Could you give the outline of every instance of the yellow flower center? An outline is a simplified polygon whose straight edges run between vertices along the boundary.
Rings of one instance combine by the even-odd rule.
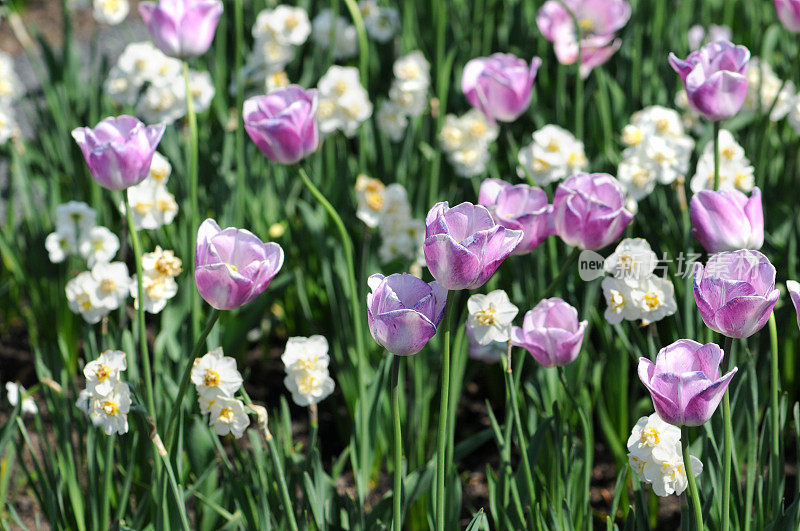
[[[414,79],[418,77],[420,73],[420,70],[417,64],[410,62],[406,62],[399,70],[401,78]]]
[[[622,309],[625,304],[625,300],[624,295],[620,292],[616,290],[611,290],[611,297],[609,301],[609,306],[611,310],[615,313],[619,313]]]
[[[316,385],[317,379],[312,375],[308,375],[299,381],[298,385],[298,389],[302,395],[306,395],[312,392]]]
[[[334,103],[328,100],[324,100],[319,102],[318,113],[321,118],[327,118],[331,116],[335,110],[335,106]]]
[[[567,161],[568,165],[572,168],[576,168],[581,167],[585,164],[586,161],[585,154],[581,151],[577,152],[574,152],[570,154]]]
[[[442,130],[442,137],[445,142],[448,146],[453,147],[459,145],[463,138],[463,132],[457,128],[453,127],[448,127]]]
[[[314,355],[307,358],[300,358],[297,362],[303,369],[309,371],[313,370],[316,366],[318,362],[318,355]]]
[[[11,95],[12,89],[11,83],[7,80],[3,79],[4,80],[0,80],[0,96],[7,96]]]
[[[652,427],[648,427],[643,430],[641,436],[641,443],[650,446],[654,446],[658,445],[660,438],[660,432],[656,428]]]
[[[381,194],[373,192],[374,193],[366,193],[366,203],[369,208],[376,211],[380,211],[385,203],[385,201]]]
[[[96,378],[100,381],[104,381],[112,374],[112,370],[106,365],[102,365],[95,370]]]
[[[677,467],[675,467],[671,464],[669,463],[666,463],[662,464],[662,469],[665,475],[667,475],[671,478],[675,478],[678,472]]]
[[[159,182],[163,180],[167,177],[167,172],[166,168],[151,168],[151,176],[152,176],[154,180],[159,181]]]
[[[729,160],[733,159],[735,152],[733,147],[728,146],[724,148],[721,152],[722,156]]]
[[[533,171],[538,173],[548,171],[551,165],[546,161],[538,157],[533,159],[532,165]]]
[[[228,407],[225,407],[220,410],[220,413],[217,420],[222,423],[229,424],[233,422],[234,418],[234,413],[232,408]]]
[[[288,86],[289,82],[287,74],[283,71],[279,71],[271,74],[271,81],[273,86],[278,87],[283,87]]]
[[[498,323],[498,319],[496,314],[496,310],[493,304],[489,304],[487,308],[480,310],[476,313],[476,319],[478,323],[484,326],[489,326],[494,325]]]
[[[636,186],[641,187],[648,183],[649,174],[645,169],[639,169],[634,173],[632,177],[633,181]]]
[[[623,134],[623,142],[628,145],[636,145],[640,143],[643,137],[641,130],[634,126],[624,129]]]
[[[551,139],[546,146],[547,151],[555,152],[559,150],[560,146],[557,140],[555,139]]]
[[[348,86],[346,82],[342,80],[339,80],[334,83],[334,90],[336,94],[340,96],[347,92]]]
[[[220,381],[220,377],[218,373],[211,369],[207,369],[204,376],[203,381],[204,386],[209,387],[217,387]]]
[[[651,293],[647,293],[644,297],[645,307],[650,311],[654,310],[659,307],[661,303],[658,294]]]
[[[100,283],[100,287],[103,292],[108,293],[113,292],[116,288],[116,283],[113,279],[105,278]]]
[[[173,251],[161,251],[161,249],[157,248],[156,253],[158,257],[154,265],[156,270],[163,275],[174,277],[182,271],[181,267],[182,263],[180,259],[174,256]]]
[[[151,202],[140,201],[135,203],[134,210],[137,214],[142,215],[146,214],[151,210],[152,206]]]
[[[470,133],[473,138],[479,138],[486,134],[487,130],[486,125],[481,120],[476,120],[471,123],[470,128]]]
[[[293,14],[290,14],[286,19],[284,23],[284,27],[288,30],[290,30],[290,31],[295,28],[299,25],[299,21],[297,17]]]
[[[121,6],[119,5],[121,4],[120,0],[104,0],[103,5],[103,9],[105,13],[111,12],[115,12],[119,10]]]
[[[135,61],[135,68],[140,72],[146,71],[145,70],[147,66],[147,62],[144,58],[140,58],[136,60]]]
[[[118,403],[108,400],[103,402],[102,407],[107,416],[116,416],[118,412]]]
[[[586,31],[592,31],[595,25],[594,22],[590,19],[586,18],[583,18],[578,21],[578,25],[581,30]]]
[[[659,118],[656,122],[656,127],[659,132],[664,133],[669,129],[669,120],[666,118]]]

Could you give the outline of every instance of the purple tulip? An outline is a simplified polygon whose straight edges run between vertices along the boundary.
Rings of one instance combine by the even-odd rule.
[[[693,226],[692,233],[709,253],[742,249],[760,249],[763,244],[764,234],[764,224],[760,189],[755,187],[750,198],[738,190],[702,190],[693,196],[690,203],[690,214]]]
[[[630,4],[625,0],[567,0],[563,2],[555,0],[548,0],[537,12],[537,25],[546,39],[554,43],[554,50],[559,63],[567,65],[574,64],[578,58],[579,49],[581,54],[580,75],[585,78],[596,67],[604,63],[619,49],[621,42],[615,35],[629,20],[631,12]],[[573,14],[580,28],[576,29]],[[580,29],[580,42],[577,34]]]
[[[168,56],[179,58],[186,58],[197,57],[204,54],[208,49],[213,39],[219,19],[223,11],[223,3],[219,0],[160,0],[160,3],[150,2],[140,2],[139,7],[139,13],[147,26],[156,46]]]
[[[513,345],[522,347],[529,351],[537,362],[546,367],[559,366],[564,366],[573,362],[579,354],[585,330],[588,324],[586,320],[579,322],[577,310],[560,298],[543,299],[531,310],[524,315],[523,327],[512,327],[511,340]]]
[[[797,33],[800,32],[800,0],[774,0],[775,6],[779,20],[787,30]]]
[[[699,426],[706,422],[713,414],[738,368],[736,367],[720,378],[719,366],[724,354],[721,348],[712,342],[704,345],[692,340],[681,339],[664,348],[658,353],[655,363],[643,356],[639,361],[638,372],[640,379],[650,392],[656,411],[664,422],[677,426]]]
[[[694,282],[694,296],[702,319],[709,328],[729,337],[744,338],[751,336],[765,325],[779,297],[779,292],[775,287],[776,270],[765,256],[758,251],[746,250],[731,251],[712,255],[705,267],[696,263]]]
[[[680,76],[684,84],[690,105],[696,111],[710,121],[718,121],[731,118],[737,114],[743,105],[747,93],[748,83],[745,72],[750,53],[746,47],[733,44],[727,41],[717,41],[708,44],[693,52],[684,60],[680,60],[671,52],[669,56],[670,65]]]
[[[316,90],[306,90],[296,85],[291,85],[285,88],[274,91],[266,95],[250,98],[244,102],[243,118],[246,131],[261,151],[268,159],[281,164],[293,164],[304,158],[317,149],[319,142],[319,136],[317,122],[315,117],[318,99]]]
[[[110,117],[103,120],[94,128],[83,127],[74,129],[71,134],[81,149],[93,179],[103,187],[113,190],[123,190],[144,180],[149,173],[154,152],[165,130],[165,124],[147,126],[134,117],[124,115],[117,117]]]
[[[424,253],[427,265],[434,278],[444,287],[449,290],[474,289],[483,285],[492,275],[503,261],[512,253],[523,237],[523,231],[508,229],[494,222],[490,213],[484,206],[464,202],[452,208],[444,201],[433,206],[426,216],[426,238],[424,244]]]
[[[787,291],[789,292],[791,300],[794,306],[797,317],[798,327],[800,327],[800,283],[792,280],[787,280],[786,285]]]
[[[511,122],[515,120],[528,108],[531,98],[532,86],[542,59],[535,57],[529,63],[511,54],[496,53],[490,56],[472,59],[464,66],[461,83],[462,91],[472,106],[484,113],[490,121]]]
[[[265,243],[249,231],[230,227],[222,230],[214,220],[206,219],[201,225],[198,231],[195,255],[195,280],[201,296],[213,307],[220,310],[229,310],[237,308],[251,301],[263,292],[281,268],[284,260],[283,249],[276,243]]]
[[[448,292],[436,282],[427,283],[413,275],[402,273],[385,277],[379,273],[369,277],[368,284],[372,292],[367,295],[368,325],[374,340],[392,354],[400,356],[407,356],[419,353],[434,335],[442,318]]]
[[[632,214],[625,209],[625,193],[619,182],[609,174],[593,174],[579,173],[558,184],[553,203],[554,232],[568,244],[584,249],[596,250],[602,248],[616,240],[632,220]]]
[[[509,229],[523,231],[523,238],[512,254],[527,254],[553,233],[552,206],[548,204],[546,193],[541,189],[524,184],[514,185],[499,179],[485,179],[481,185],[479,196],[479,204],[485,206],[490,212],[497,223]]]

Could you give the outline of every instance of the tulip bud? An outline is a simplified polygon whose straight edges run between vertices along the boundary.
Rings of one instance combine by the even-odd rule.
[[[749,200],[742,192],[734,189],[714,191],[710,190],[702,190],[693,196],[690,203],[690,214],[693,227],[692,233],[709,253],[713,253],[743,249],[760,249],[763,244],[764,234],[764,224],[760,190],[755,187]]]
[[[536,57],[529,63],[511,54],[496,53],[488,57],[472,59],[464,67],[461,83],[462,90],[470,104],[484,113],[491,121],[511,122],[515,120],[526,110],[530,103],[532,86],[538,69],[541,64],[541,59]]]
[[[577,310],[560,298],[551,298],[540,301],[532,310],[526,312],[522,327],[513,327],[511,335],[512,344],[524,348],[529,351],[536,361],[545,367],[564,366],[573,362],[579,354],[585,330],[588,324],[586,320],[579,322]]]
[[[223,11],[223,3],[219,0],[160,0],[160,3],[150,2],[140,2],[139,7],[139,12],[148,28],[155,45],[168,56],[178,58],[186,58],[197,57],[204,54],[208,49],[213,39],[219,19]]]

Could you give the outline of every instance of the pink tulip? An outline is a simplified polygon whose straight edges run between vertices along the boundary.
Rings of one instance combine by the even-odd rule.
[[[204,54],[208,49],[213,39],[219,19],[223,11],[223,3],[219,0],[161,0],[157,4],[153,2],[140,2],[139,7],[139,12],[148,28],[156,46],[168,56],[179,58],[186,58],[197,57]]]
[[[530,103],[532,86],[542,59],[535,57],[529,63],[511,54],[496,53],[490,56],[472,59],[464,67],[461,83],[462,90],[470,104],[484,113],[491,121],[510,122],[515,120],[526,110]]]

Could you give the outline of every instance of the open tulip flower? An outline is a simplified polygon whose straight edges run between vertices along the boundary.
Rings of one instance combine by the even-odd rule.
[[[755,187],[750,198],[738,190],[701,190],[692,197],[690,204],[690,214],[693,226],[692,233],[709,253],[713,253],[743,249],[760,249],[764,239],[764,222],[760,189]]]
[[[223,10],[223,3],[219,0],[161,0],[157,3],[153,2],[140,2],[139,7],[139,12],[148,28],[156,46],[167,55],[176,58],[186,58],[197,57],[204,54],[208,49],[214,37],[217,25]]]
[[[746,47],[733,44],[727,41],[717,41],[704,46],[699,50],[693,52],[684,60],[679,59],[672,52],[669,57],[670,65],[680,76],[684,84],[690,106],[710,121],[726,120],[736,115],[744,104],[748,88],[748,82],[745,72],[750,53]]]
[[[400,356],[407,356],[419,353],[434,335],[443,316],[448,291],[436,282],[427,283],[411,274],[403,273],[385,277],[379,273],[369,277],[368,284],[372,292],[367,295],[368,325],[374,340],[392,354]]]
[[[531,310],[526,313],[524,319],[522,327],[513,327],[511,334],[512,345],[522,347],[529,351],[536,361],[545,367],[564,366],[573,362],[580,352],[585,330],[588,324],[586,320],[579,322],[577,310],[560,298],[543,299]]]
[[[464,67],[461,83],[462,90],[470,104],[484,113],[490,121],[511,122],[515,120],[528,108],[531,98],[532,86],[542,60],[535,56],[530,63],[511,54],[496,53],[490,56],[470,60]]]
[[[524,184],[512,185],[500,179],[485,179],[481,185],[479,196],[479,204],[487,207],[497,223],[509,229],[523,231],[523,238],[512,253],[516,255],[529,253],[553,233],[552,206],[548,202],[546,193],[541,189]]]
[[[800,33],[800,0],[774,0],[775,6],[779,20],[786,29],[795,33]]]
[[[213,307],[220,310],[232,310],[249,302],[263,292],[282,267],[285,253],[277,243],[265,243],[249,231],[230,227],[222,230],[214,220],[208,219],[203,222],[198,231],[195,258],[195,280],[201,296]]]
[[[450,209],[448,202],[440,202],[433,206],[426,217],[426,237],[423,248],[427,266],[434,278],[447,290],[474,289],[483,285],[492,276],[499,266],[515,249],[523,237],[523,231],[508,229],[496,223],[489,211],[483,206],[464,202]]]
[[[94,180],[100,185],[111,190],[124,190],[143,181],[149,175],[152,159],[165,129],[164,124],[147,126],[135,117],[123,115],[118,117],[110,117],[103,120],[94,128],[84,127],[74,129],[71,134],[80,148]]]
[[[253,97],[244,102],[243,117],[245,130],[267,159],[282,164],[294,164],[316,150],[319,144],[319,135],[317,122],[315,117],[318,99],[316,90],[306,90],[296,85],[291,85],[285,88],[275,90],[266,95]]]
[[[625,208],[625,193],[620,183],[609,174],[592,174],[580,173],[569,178],[558,185],[553,202],[554,231],[566,244],[585,249],[598,250],[617,240],[634,216]]]
[[[719,404],[733,376],[737,371],[736,366],[724,376],[720,376],[719,367],[724,354],[721,348],[712,342],[704,345],[688,339],[681,339],[662,349],[657,355],[655,363],[644,357],[640,358],[638,369],[639,377],[650,393],[657,413],[665,422],[677,426],[698,426],[708,421]]]
[[[704,267],[698,263],[694,279],[694,295],[701,316],[706,325],[714,331],[733,338],[746,338],[760,330],[766,323],[779,297],[779,292],[775,287],[776,270],[765,256],[757,251],[740,250],[714,254]]]

